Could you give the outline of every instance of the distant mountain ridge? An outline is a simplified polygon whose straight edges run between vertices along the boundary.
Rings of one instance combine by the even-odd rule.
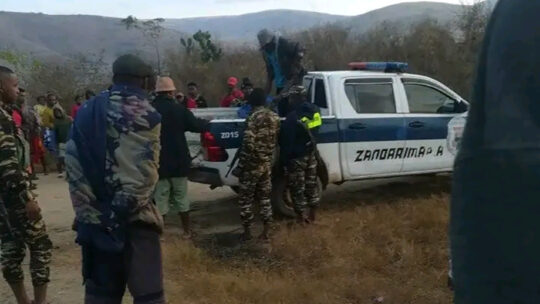
[[[420,22],[427,19],[432,19],[442,24],[447,24],[454,21],[462,10],[462,6],[450,4],[434,2],[407,2],[389,6],[379,9],[357,16],[346,19],[339,23],[344,27],[350,29],[356,33],[362,33],[368,31],[374,27],[386,21],[391,22],[404,27]]]
[[[340,16],[303,11],[283,10],[275,10],[237,16],[212,17],[181,19],[167,19],[164,23],[166,29],[163,40],[163,47],[179,47],[179,39],[187,34],[192,34],[199,29],[210,32],[218,39],[227,43],[256,43],[256,32],[263,28],[289,33],[301,31],[318,26],[333,24],[349,29],[357,33],[362,33],[385,21],[390,21],[405,26],[430,18],[445,24],[455,18],[462,6],[435,2],[414,2],[397,4],[352,17]],[[45,57],[65,57],[77,54],[105,52],[105,58],[109,60],[122,53],[136,51],[148,52],[149,48],[141,34],[133,30],[127,31],[118,18],[82,15],[52,15],[29,13],[0,12],[0,49],[15,49]]]
[[[80,54],[98,53],[104,50],[107,59],[126,52],[140,51],[146,43],[142,34],[134,30],[128,30],[120,23],[120,19],[99,16],[77,15],[52,15],[29,13],[0,12],[0,48],[15,49],[34,54],[41,57],[54,57],[58,58]],[[163,42],[178,41],[183,34],[176,31],[168,29],[164,34]]]
[[[242,40],[253,39],[259,30],[265,28],[282,32],[291,32],[303,30],[316,26],[320,26],[346,19],[349,17],[304,11],[286,10],[271,10],[262,12],[233,16],[207,17],[198,18],[178,19],[167,19],[165,23],[166,27],[184,32],[193,34],[200,29],[210,32],[220,39],[225,40]]]

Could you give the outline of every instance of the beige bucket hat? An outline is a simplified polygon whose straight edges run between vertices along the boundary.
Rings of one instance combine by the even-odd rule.
[[[176,91],[176,88],[173,81],[170,77],[159,77],[157,80],[155,92],[157,93],[161,92],[165,92]]]

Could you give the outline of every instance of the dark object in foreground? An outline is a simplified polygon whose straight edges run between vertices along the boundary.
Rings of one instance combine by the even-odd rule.
[[[12,227],[9,219],[9,215],[2,197],[0,197],[0,221],[2,221],[2,224],[5,226],[8,233],[12,238],[14,237]]]
[[[460,153],[456,159],[451,211],[451,250],[453,261],[455,297],[455,303],[466,304],[540,303],[540,222],[538,218],[540,211],[540,79],[538,75],[540,68],[540,40],[537,32],[540,27],[540,2],[527,0],[500,0],[489,25],[479,66],[475,93]]]

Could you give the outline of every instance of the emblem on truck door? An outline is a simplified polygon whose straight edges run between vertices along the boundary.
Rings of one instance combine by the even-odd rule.
[[[455,155],[458,153],[466,122],[466,116],[459,116],[454,118],[449,122],[448,126],[447,147],[451,154]]]

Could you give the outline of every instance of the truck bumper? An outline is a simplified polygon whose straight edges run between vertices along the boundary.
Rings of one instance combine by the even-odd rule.
[[[224,186],[220,176],[219,170],[214,168],[199,167],[195,167],[190,170],[188,177],[189,181],[203,184],[207,184],[216,187]]]

